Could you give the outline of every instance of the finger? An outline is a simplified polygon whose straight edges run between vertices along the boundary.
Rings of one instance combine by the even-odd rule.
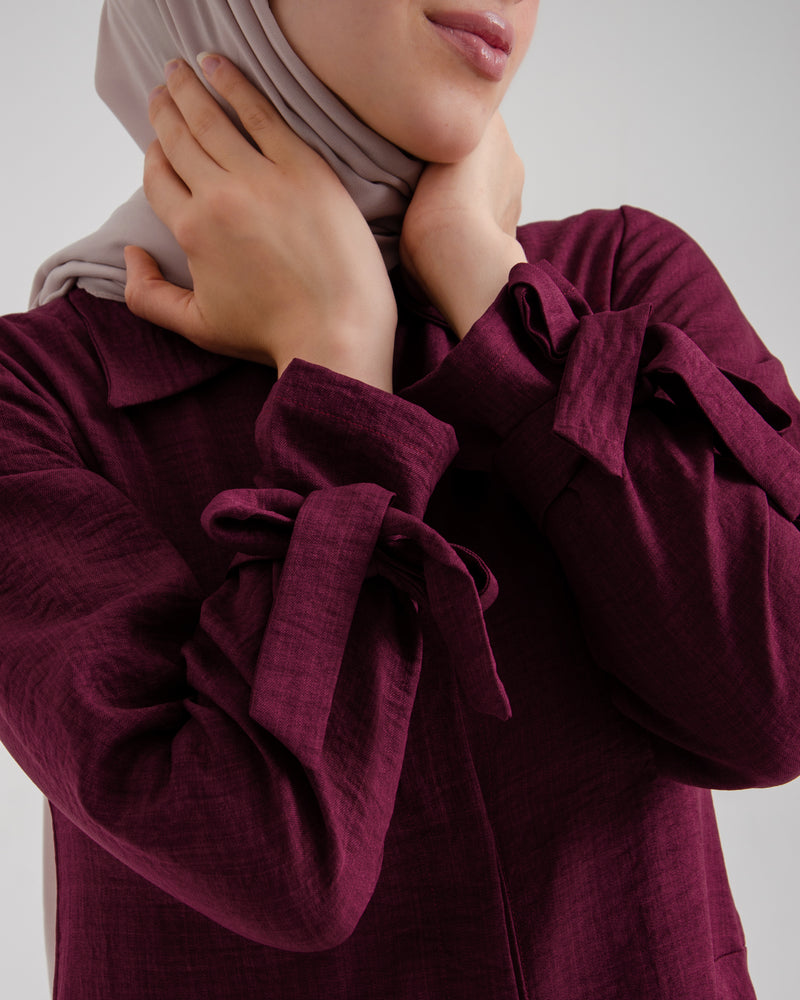
[[[162,148],[159,140],[154,140],[146,152],[144,164],[143,183],[145,195],[151,207],[160,220],[173,231],[183,210],[191,198],[191,193],[181,178],[177,175]]]
[[[270,101],[227,59],[216,54],[199,53],[198,61],[207,80],[234,111],[246,132],[253,140],[263,155],[274,162],[285,162],[307,154],[316,156],[307,144],[295,134],[281,117]],[[239,151],[221,150],[219,164],[228,167],[230,156]]]
[[[256,152],[242,135],[215,98],[205,87],[195,72],[184,60],[176,59],[167,64],[165,68],[167,88],[187,127],[195,140],[215,163],[228,169],[234,169],[242,159],[253,156]]]
[[[202,338],[202,332],[198,327],[193,305],[193,292],[170,283],[163,276],[155,260],[142,247],[126,246],[124,252],[127,273],[125,300],[130,311],[141,318],[195,341]]]
[[[212,184],[220,168],[193,135],[180,109],[175,102],[169,89],[164,85],[155,89],[150,95],[148,111],[150,119],[162,149],[173,169],[191,191],[202,184]],[[203,86],[197,81],[198,86]]]

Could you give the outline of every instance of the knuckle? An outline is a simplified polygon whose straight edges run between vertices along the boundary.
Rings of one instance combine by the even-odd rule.
[[[151,102],[149,109],[150,120],[162,149],[167,152],[176,145],[179,132],[176,119],[173,112],[174,106],[169,98],[158,98],[155,103]]]
[[[192,132],[197,139],[201,140],[213,131],[217,123],[218,119],[213,109],[206,109],[198,111],[192,124]]]
[[[148,146],[145,152],[144,164],[146,169],[151,170],[155,168],[161,161],[163,157],[163,152],[160,140],[154,139]]]
[[[203,197],[202,211],[213,223],[225,227],[238,226],[242,220],[242,216],[248,212],[247,200],[241,191],[234,187],[224,184],[219,184],[208,190]]]
[[[155,126],[164,109],[168,93],[163,85],[154,89],[151,93],[148,104],[148,116],[151,123]]]
[[[152,193],[154,185],[158,182],[159,176],[163,174],[165,165],[165,157],[160,142],[157,140],[152,143],[146,152],[144,160],[143,173],[143,184],[146,196]]]
[[[146,197],[151,196],[156,179],[157,167],[152,157],[148,155],[145,158],[143,170],[143,186]]]
[[[235,66],[224,60],[215,72],[214,86],[220,94],[232,107],[245,131],[254,139],[258,134],[274,130],[282,121],[271,102],[259,91],[251,83]]]
[[[275,114],[267,105],[260,103],[249,103],[239,111],[240,120],[247,133],[254,137],[273,128],[275,123]]]
[[[172,224],[173,235],[181,248],[188,254],[193,254],[197,248],[198,238],[202,231],[202,226],[199,232],[197,226],[191,215],[182,213],[176,216]]]

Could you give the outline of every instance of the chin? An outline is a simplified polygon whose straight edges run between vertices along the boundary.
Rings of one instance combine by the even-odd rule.
[[[419,141],[402,148],[412,156],[425,162],[445,164],[460,162],[476,148],[481,136],[457,136],[447,137],[442,135]]]
[[[471,115],[457,116],[450,115],[427,119],[417,118],[413,127],[399,130],[393,135],[386,132],[382,133],[407,153],[416,158],[426,162],[441,163],[453,163],[462,160],[474,150],[479,143],[488,124],[489,118],[484,115]]]

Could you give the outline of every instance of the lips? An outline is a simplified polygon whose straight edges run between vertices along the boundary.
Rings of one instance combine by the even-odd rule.
[[[442,27],[475,35],[494,48],[508,55],[512,52],[514,41],[514,28],[503,18],[494,12],[451,11],[427,13],[427,19]]]
[[[449,47],[457,52],[478,74],[491,81],[499,82],[505,74],[514,39],[513,27],[503,18],[495,12],[447,11],[426,13],[426,16],[436,32]]]

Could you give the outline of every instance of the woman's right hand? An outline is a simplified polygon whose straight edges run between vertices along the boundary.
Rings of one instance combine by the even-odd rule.
[[[158,138],[148,150],[145,163],[145,193],[155,213],[171,231],[187,256],[195,289],[183,289],[165,280],[153,259],[140,247],[126,247],[128,307],[137,315],[176,332],[208,351],[273,365],[280,375],[293,358],[300,358],[391,391],[392,358],[397,317],[395,299],[379,248],[361,213],[329,165],[285,124],[271,104],[228,60],[215,56],[216,65],[204,59],[204,71],[217,92],[233,107],[258,151],[236,128],[185,61],[169,64],[166,86],[151,94],[150,116]]]

